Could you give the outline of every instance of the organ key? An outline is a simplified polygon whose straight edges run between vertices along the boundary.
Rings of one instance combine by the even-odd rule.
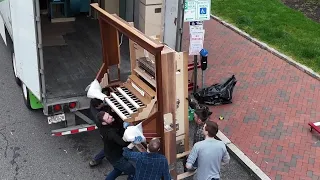
[[[117,90],[131,103],[134,107],[138,109],[142,107],[143,106],[145,105],[137,98],[126,88],[122,88],[118,87]]]

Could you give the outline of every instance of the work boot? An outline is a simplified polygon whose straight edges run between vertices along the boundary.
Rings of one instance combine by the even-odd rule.
[[[93,160],[95,159],[91,160],[89,163],[89,166],[92,167],[96,166],[102,163],[102,160]]]

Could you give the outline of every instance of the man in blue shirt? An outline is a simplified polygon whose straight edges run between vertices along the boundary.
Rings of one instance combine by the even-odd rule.
[[[171,180],[171,175],[170,177],[168,162],[165,156],[159,153],[158,153],[160,149],[160,140],[156,138],[153,138],[149,143],[147,148],[147,152],[136,152],[132,151],[134,144],[132,143],[126,147],[125,147],[123,152],[123,156],[130,160],[135,162],[136,164],[136,168],[134,178],[134,180],[160,180],[163,176],[164,180]]]

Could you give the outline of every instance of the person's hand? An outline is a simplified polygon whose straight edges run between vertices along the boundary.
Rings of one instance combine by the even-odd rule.
[[[126,122],[123,122],[123,128],[126,129],[129,125],[130,127],[130,123]]]
[[[186,166],[188,172],[192,172],[198,169],[196,168],[198,167],[194,167],[192,166],[190,167]]]
[[[132,142],[135,144],[140,144],[142,142],[143,138],[140,136],[136,136],[134,141]]]

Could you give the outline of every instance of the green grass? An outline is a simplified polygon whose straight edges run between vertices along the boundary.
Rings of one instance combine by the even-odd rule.
[[[296,61],[301,63],[314,70],[315,72],[320,73],[320,23],[315,22],[305,16],[300,12],[289,8],[283,4],[280,0],[212,0],[211,13],[238,27],[252,36],[266,43],[270,46],[291,57]]]

